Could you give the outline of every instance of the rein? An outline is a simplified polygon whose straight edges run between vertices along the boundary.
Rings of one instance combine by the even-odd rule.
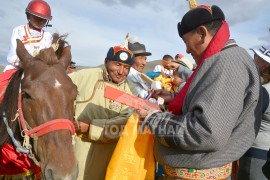
[[[66,119],[55,119],[47,122],[31,129],[27,129],[24,116],[23,117],[22,106],[22,101],[21,86],[20,84],[18,99],[18,108],[17,112],[19,113],[19,120],[22,127],[24,133],[32,138],[34,137],[34,135],[38,137],[42,136],[50,132],[56,131],[59,130],[69,130],[71,134],[71,135],[75,135],[75,129],[73,124],[70,120]],[[55,44],[54,42],[51,46],[54,50],[56,52],[59,46],[59,40],[61,40],[61,38],[59,38]],[[22,75],[22,79],[23,77],[25,75]]]
[[[66,119],[55,119],[42,124],[29,130],[26,126],[25,119],[22,110],[22,99],[21,86],[20,84],[18,99],[18,108],[17,112],[19,113],[19,120],[22,127],[22,131],[27,135],[33,138],[34,134],[35,135],[38,137],[42,136],[50,132],[56,131],[59,130],[69,130],[71,134],[71,135],[75,135],[75,128],[73,124],[70,120]],[[22,77],[23,79],[23,76]]]
[[[26,126],[26,125],[22,110],[22,96],[21,92],[19,92],[18,103],[18,107],[19,119],[24,133],[32,138],[33,138],[34,134],[38,137],[42,136],[50,132],[56,131],[59,130],[69,130],[72,136],[73,135],[75,134],[75,129],[73,124],[70,120],[66,119],[56,119],[52,120],[33,128],[29,130]]]

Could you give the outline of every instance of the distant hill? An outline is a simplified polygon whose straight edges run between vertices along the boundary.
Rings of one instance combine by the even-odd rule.
[[[155,60],[153,61],[147,61],[146,65],[143,71],[145,73],[146,72],[153,71],[156,65],[158,65],[160,62],[160,60]],[[90,68],[88,67],[86,67],[80,66],[80,67],[76,69]],[[100,65],[96,67],[102,67],[105,65],[103,64]]]
[[[146,72],[153,71],[154,67],[160,63],[160,60],[156,60],[152,61],[147,61],[146,67],[144,68],[144,72]],[[80,66],[79,65],[77,69],[82,69],[87,68],[89,67]],[[2,72],[5,66],[0,65],[0,72]],[[102,66],[101,64],[100,66]]]
[[[155,67],[155,66],[160,64],[160,60],[155,60],[153,61],[147,61],[146,65],[144,69],[144,73],[145,72],[153,71]]]

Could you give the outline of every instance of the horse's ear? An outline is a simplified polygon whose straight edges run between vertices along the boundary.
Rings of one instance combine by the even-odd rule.
[[[16,51],[17,55],[19,58],[22,64],[20,65],[23,67],[25,67],[30,64],[31,61],[33,57],[29,54],[21,40],[17,39],[16,38],[17,43],[17,47]]]
[[[66,70],[70,64],[71,60],[71,46],[68,46],[64,48],[61,56],[59,60],[62,65],[63,63],[63,65],[65,68]]]

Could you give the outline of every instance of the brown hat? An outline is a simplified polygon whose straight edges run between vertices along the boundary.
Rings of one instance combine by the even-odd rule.
[[[139,42],[132,43],[128,42],[128,49],[132,51],[135,56],[140,55],[142,55],[149,56],[153,54],[149,52],[146,52],[146,49],[144,44],[140,44]]]

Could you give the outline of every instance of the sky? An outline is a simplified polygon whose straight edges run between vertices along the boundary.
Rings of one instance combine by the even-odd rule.
[[[174,57],[178,52],[187,57],[193,62],[195,62],[190,55],[186,53],[185,46],[177,31],[177,24],[189,9],[187,0],[75,0],[47,0],[51,7],[53,19],[50,23],[53,27],[43,28],[52,33],[69,34],[67,40],[72,48],[72,59],[78,65],[94,67],[104,63],[104,60],[110,47],[121,44],[127,33],[138,38],[140,43],[145,44],[147,51],[152,52],[152,56],[148,57],[147,61],[157,60],[161,59],[163,55],[168,54]],[[231,38],[236,40],[238,44],[247,50],[252,57],[253,54],[250,48],[257,48],[263,45],[270,45],[270,7],[269,0],[239,0],[235,1],[231,0],[197,0],[198,4],[217,5],[223,10],[230,28],[231,34]],[[29,0],[7,0],[1,2],[0,11],[0,20],[1,24],[0,33],[0,64],[6,65],[6,56],[8,52],[12,30],[16,26],[23,25],[27,23],[25,12]]]

